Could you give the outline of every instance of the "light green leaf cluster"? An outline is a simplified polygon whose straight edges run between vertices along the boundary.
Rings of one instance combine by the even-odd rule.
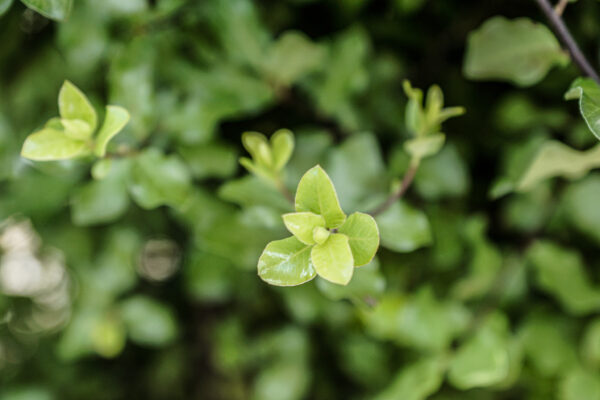
[[[354,268],[369,263],[373,258],[379,246],[379,234],[376,222],[370,215],[358,212],[346,217],[340,206],[334,186],[326,172],[318,165],[306,172],[299,182],[295,199],[296,212],[283,215],[283,220],[288,230],[294,235],[290,238],[274,241],[267,245],[258,262],[258,274],[265,281],[276,286],[292,286],[304,283],[314,278],[317,274],[328,281],[341,285],[347,285],[352,277]]]
[[[521,87],[534,85],[543,79],[551,68],[556,65],[565,67],[569,62],[569,56],[562,50],[558,41],[547,27],[526,18],[519,18],[512,20],[500,16],[496,16],[486,21],[479,29],[474,31],[469,35],[463,68],[463,73],[467,78],[475,80],[496,80],[509,81]]]
[[[106,116],[103,124],[94,138],[94,133],[97,127],[97,114],[87,98],[78,88],[69,81],[65,81],[59,93],[58,102],[60,117],[50,119],[42,129],[29,135],[23,144],[21,155],[26,158],[39,161],[63,160],[94,155],[100,158],[105,156],[108,143],[127,123],[129,119],[129,113],[123,107],[108,105],[106,109]]]
[[[269,181],[277,186],[281,186],[281,174],[283,169],[289,160],[293,152],[294,146],[294,135],[288,130],[284,129],[280,129],[272,135],[269,141],[263,134],[256,132],[247,132],[242,135],[242,143],[244,147],[250,154],[252,158],[243,157],[239,160],[241,165],[243,166],[251,173],[262,179]]]
[[[580,112],[590,131],[600,140],[600,85],[591,78],[583,78],[579,77],[573,82],[570,88],[565,94],[565,100],[572,100],[579,99],[579,104]]]
[[[450,107],[444,108],[444,100],[443,93],[438,85],[434,85],[429,88],[424,105],[423,104],[423,90],[412,87],[409,81],[404,81],[403,87],[405,92],[409,99],[405,111],[406,129],[415,137],[405,142],[404,147],[414,160],[420,160],[426,157],[434,155],[440,151],[445,141],[445,136],[441,131],[441,124],[448,119],[454,117],[464,114],[465,110],[463,107]]]

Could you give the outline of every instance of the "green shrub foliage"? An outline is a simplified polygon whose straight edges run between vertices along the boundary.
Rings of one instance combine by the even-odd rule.
[[[597,269],[600,234],[600,85],[585,54],[599,45],[600,1],[560,1],[550,18],[563,20],[584,51],[581,55],[536,12],[535,3],[554,7],[545,0],[515,2],[406,0],[202,0],[0,0],[0,357],[0,400],[150,399],[267,400],[338,399],[415,400],[600,400],[600,286]]]

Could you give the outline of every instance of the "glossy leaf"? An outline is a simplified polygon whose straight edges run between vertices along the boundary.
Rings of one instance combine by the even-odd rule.
[[[71,11],[73,0],[21,0],[26,6],[38,12],[46,17],[59,21],[63,21],[67,19]]]
[[[332,235],[322,244],[318,244],[312,247],[311,254],[311,260],[318,275],[324,279],[336,284],[347,285],[350,281],[352,277],[354,268],[354,263],[348,237],[342,234],[337,233]]]
[[[469,35],[464,64],[464,73],[467,78],[477,80],[502,80],[512,82],[519,86],[530,86],[540,82],[554,65],[565,66],[569,61],[569,56],[562,50],[558,41],[547,27],[526,18],[519,18],[511,20],[497,16],[487,20],[479,29]]]
[[[69,159],[89,154],[90,150],[85,142],[68,138],[63,131],[47,128],[29,135],[25,141],[21,153],[22,156],[29,159],[39,161],[62,160]]]
[[[311,247],[304,244],[294,237],[291,237],[286,239],[270,242],[265,248],[258,262],[258,274],[262,280],[270,284],[278,286],[292,286],[299,285],[313,279],[316,275],[315,269],[311,260]]]
[[[387,210],[376,217],[376,221],[379,228],[379,232],[381,236],[381,245],[392,250],[399,252],[409,252],[426,245],[430,244],[432,239],[429,223],[425,214],[404,202],[397,202]]]
[[[325,227],[325,221],[322,216],[309,212],[300,212],[298,213],[289,213],[282,216],[286,228],[299,240],[303,243],[309,245],[315,244],[315,240],[313,238],[313,232],[316,227]]]
[[[60,90],[58,99],[58,103],[60,115],[63,120],[80,120],[88,124],[90,129],[89,134],[95,131],[97,124],[97,115],[93,107],[84,93],[69,81],[65,81]]]
[[[570,100],[579,99],[579,104],[580,112],[588,127],[595,136],[600,140],[600,87],[597,82],[590,78],[577,78],[572,84],[570,88],[565,95],[565,99]]]
[[[130,117],[128,111],[122,107],[109,105],[106,108],[105,118],[103,124],[98,133],[95,141],[94,152],[97,157],[104,157],[106,153],[106,148],[110,140],[123,129],[129,120]]]
[[[367,214],[357,212],[350,215],[345,222],[339,229],[339,232],[347,236],[349,240],[349,244],[352,251],[355,266],[361,266],[369,263],[375,255],[379,246],[379,233],[377,225],[374,218]]]
[[[331,180],[324,170],[319,166],[315,166],[305,173],[298,185],[295,200],[295,207],[298,212],[311,212],[317,214],[322,215],[328,228],[336,228],[343,224],[346,217],[340,206],[335,189]]]

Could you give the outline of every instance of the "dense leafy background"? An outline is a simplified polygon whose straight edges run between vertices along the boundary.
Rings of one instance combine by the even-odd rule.
[[[600,174],[587,171],[599,165],[594,153],[566,179],[523,181],[523,174],[535,154],[552,138],[583,151],[597,143],[572,103],[561,99],[578,72],[551,43],[549,64],[512,84],[480,82],[482,72],[463,65],[468,34],[492,16],[541,18],[533,1],[505,1],[207,0],[76,0],[67,21],[54,23],[17,2],[0,1],[0,61],[0,363],[0,400],[149,398],[154,399],[369,399],[438,400],[537,399],[600,400],[600,287],[598,272]],[[256,262],[266,243],[287,236],[279,214],[292,211],[283,195],[238,168],[237,157],[244,155],[240,140],[243,131],[273,132],[287,127],[296,133],[296,150],[286,170],[286,185],[293,190],[304,172],[319,162],[333,179],[345,212],[366,211],[377,205],[406,169],[403,79],[409,78],[417,88],[439,83],[449,105],[465,105],[468,114],[445,124],[446,145],[438,155],[424,161],[406,199],[377,218],[383,248],[374,262],[358,270],[346,289],[319,279],[295,288],[273,288],[256,277]],[[55,96],[66,78],[86,92],[99,112],[107,103],[127,107],[133,119],[109,148],[115,154],[110,167],[79,161],[36,163],[18,157],[24,138],[57,113]],[[568,7],[566,17],[586,53],[597,62],[600,2],[582,0]],[[71,2],[47,1],[58,20]],[[498,78],[497,70],[483,73]]]

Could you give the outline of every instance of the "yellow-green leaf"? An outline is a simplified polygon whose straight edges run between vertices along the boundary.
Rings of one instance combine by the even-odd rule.
[[[352,256],[352,252],[350,248],[348,237],[339,233],[330,235],[323,244],[318,244],[313,247],[311,251],[311,260],[318,275],[323,278],[333,283],[343,285],[347,285],[351,280],[354,268],[354,261]]]
[[[82,120],[88,124],[92,132],[97,128],[97,116],[93,107],[84,93],[68,80],[63,83],[59,93],[58,102],[60,115],[63,120]]]
[[[349,244],[352,252],[355,266],[361,266],[369,263],[375,255],[379,246],[379,232],[375,219],[369,215],[364,213],[356,212],[349,216],[343,225],[339,228],[339,232],[347,236],[349,240]]]
[[[340,206],[334,186],[329,177],[321,167],[317,165],[306,172],[299,182],[296,194],[295,201],[296,211],[301,212],[309,211],[324,216],[327,228],[336,228],[342,225],[345,221],[346,217]]]
[[[93,132],[89,124],[83,120],[77,119],[61,119],[61,124],[64,128],[64,132],[66,136],[72,139],[85,141],[90,138]]]
[[[258,264],[258,274],[262,280],[270,284],[278,286],[296,286],[311,280],[317,275],[311,261],[311,247],[304,244],[294,237],[290,237],[285,239],[273,241],[267,245],[259,259]]]
[[[69,138],[61,131],[53,129],[45,128],[28,136],[23,145],[21,156],[32,160],[41,161],[60,160],[69,159],[87,154],[89,154],[90,151],[85,142],[76,140]]]
[[[270,140],[271,144],[273,163],[273,168],[278,171],[282,169],[286,164],[289,160],[292,154],[294,147],[294,137],[291,131],[285,129],[281,129],[274,133]]]
[[[110,105],[106,107],[106,114],[105,119],[95,141],[94,153],[99,157],[104,157],[108,143],[114,136],[120,132],[130,119],[130,116],[127,110],[122,107]]]
[[[592,78],[577,78],[572,84],[569,90],[565,95],[565,99],[570,100],[579,99],[579,105],[581,114],[592,133],[600,140],[600,86]]]
[[[300,212],[298,213],[289,213],[282,216],[286,228],[299,240],[303,243],[309,245],[315,244],[313,237],[313,232],[316,227],[325,227],[325,219],[320,215],[309,212]]]

